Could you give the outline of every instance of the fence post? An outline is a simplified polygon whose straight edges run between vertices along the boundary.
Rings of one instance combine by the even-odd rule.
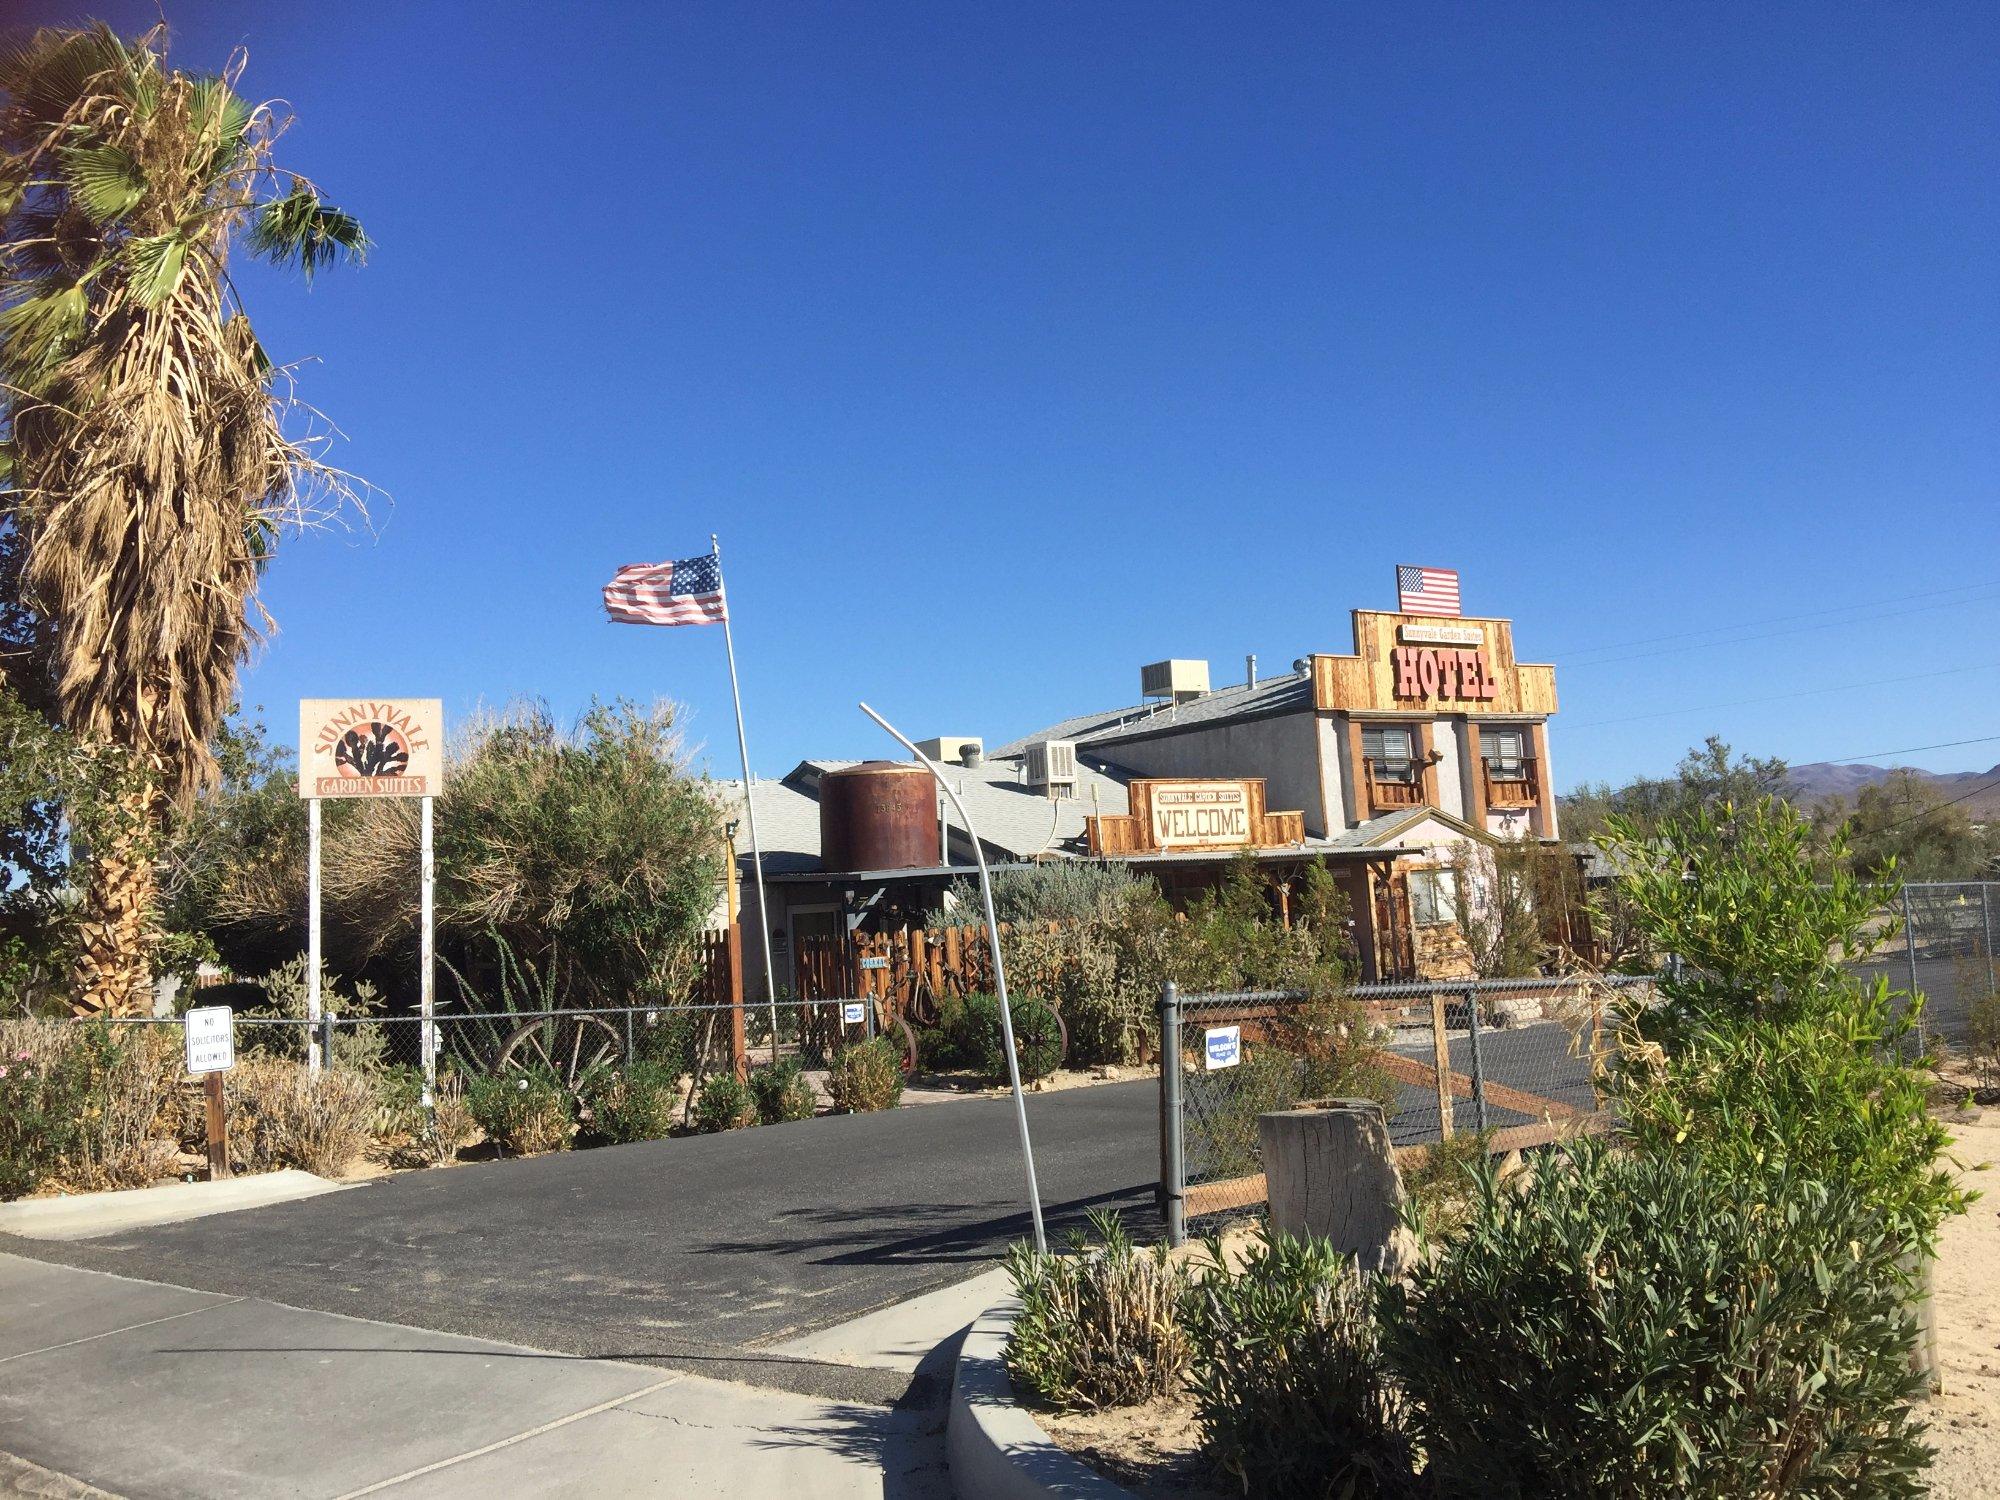
[[[741,923],[740,919],[729,926],[726,946],[729,977],[730,1034],[732,1070],[739,1082],[747,1080],[747,1050],[744,1006],[743,961]],[[760,921],[765,920],[765,914],[760,911]]]
[[[1481,1047],[1481,1029],[1476,990],[1469,988],[1464,993],[1468,1014],[1468,1024],[1471,1060],[1471,1072],[1476,1129],[1483,1134],[1488,1127]]]
[[[635,1037],[632,1007],[627,1006],[624,1012],[625,1046],[624,1056],[625,1066],[629,1069],[635,1059]]]
[[[1441,1140],[1450,1140],[1454,1134],[1454,1110],[1451,1068],[1443,992],[1433,991],[1430,998],[1431,1006],[1436,1091]]]
[[[1912,1006],[1916,1004],[1918,992],[1918,976],[1915,931],[1909,881],[1902,884],[1902,907],[1905,930],[1909,1001]],[[1921,1009],[1917,1013],[1917,1037],[1920,1057],[1927,1049],[1924,1020]]]
[[[1166,1225],[1168,1244],[1177,1247],[1185,1243],[1185,1194],[1182,1122],[1180,1022],[1177,986],[1170,980],[1163,985],[1159,1002],[1160,1018],[1161,1089],[1160,1093],[1161,1211]]]
[[[333,1040],[336,1021],[334,1012],[330,1010],[322,1010],[320,1018],[319,1055],[327,1065],[331,1064],[333,1056]]]

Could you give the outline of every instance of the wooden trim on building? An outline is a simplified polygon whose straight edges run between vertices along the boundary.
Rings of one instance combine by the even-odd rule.
[[[1464,780],[1468,796],[1466,821],[1479,830],[1485,830],[1489,806],[1486,789],[1485,767],[1479,722],[1468,718],[1465,722],[1465,753],[1468,758]]]

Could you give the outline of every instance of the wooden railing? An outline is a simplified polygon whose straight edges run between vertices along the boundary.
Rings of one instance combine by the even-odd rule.
[[[1517,776],[1497,777],[1492,762],[1482,760],[1481,767],[1486,805],[1490,808],[1512,808],[1531,807],[1540,802],[1538,765],[1531,759],[1519,762],[1521,774]]]
[[[1369,762],[1366,777],[1369,800],[1373,808],[1378,809],[1422,806],[1425,801],[1425,777],[1420,769],[1413,772],[1409,781],[1377,779],[1373,762]]]

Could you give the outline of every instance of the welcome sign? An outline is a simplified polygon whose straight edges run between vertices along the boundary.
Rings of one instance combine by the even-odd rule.
[[[442,705],[439,699],[353,699],[300,700],[299,791],[306,798],[436,796],[442,789]]]
[[[1150,787],[1150,814],[1154,846],[1161,849],[1190,848],[1244,847],[1253,842],[1250,788],[1244,781],[1205,781],[1154,781]]]

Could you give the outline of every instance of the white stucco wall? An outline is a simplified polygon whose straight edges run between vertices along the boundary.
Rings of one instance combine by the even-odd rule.
[[[1329,826],[1323,830],[1312,830],[1330,834],[1352,826],[1354,822],[1350,805],[1355,768],[1350,764],[1344,717],[1333,713],[1316,715],[1316,730],[1319,740],[1322,774],[1322,798]]]
[[[1462,740],[1463,724],[1452,718],[1436,718],[1431,721],[1432,748],[1442,756],[1435,769],[1435,782],[1439,804],[1442,810],[1460,818],[1465,815],[1463,771],[1466,761]]]
[[[1308,711],[1251,720],[1198,725],[1141,739],[1086,746],[1084,751],[1148,777],[1262,777],[1266,782],[1266,809],[1273,812],[1301,810],[1308,834],[1323,835],[1328,829],[1319,765],[1316,714]]]

